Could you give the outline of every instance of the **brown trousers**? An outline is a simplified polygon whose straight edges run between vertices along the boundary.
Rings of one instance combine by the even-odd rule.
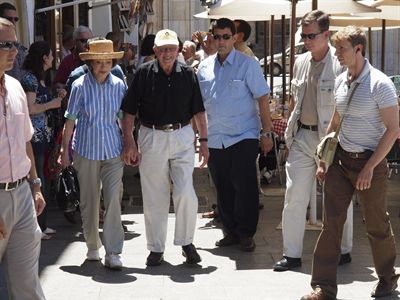
[[[313,259],[311,284],[313,288],[319,287],[334,298],[337,293],[337,270],[340,254],[341,237],[348,207],[351,201],[358,175],[373,152],[364,152],[357,158],[342,149],[338,146],[334,161],[327,172],[324,189],[325,195],[323,228],[316,245]],[[371,247],[376,272],[379,277],[389,281],[394,275],[394,266],[396,255],[395,241],[387,211],[387,169],[386,158],[375,167],[370,189],[359,191],[361,204],[366,223],[367,233]]]

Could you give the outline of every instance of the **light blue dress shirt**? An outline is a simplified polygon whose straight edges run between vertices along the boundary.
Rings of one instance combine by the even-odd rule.
[[[245,139],[258,139],[261,126],[258,107],[258,103],[256,99],[267,94],[270,90],[263,76],[261,68],[259,64],[255,59],[233,49],[229,54],[222,65],[219,61],[217,55],[210,56],[200,64],[197,75],[199,80],[200,86],[208,121],[208,147],[213,148],[220,149],[229,147]]]
[[[117,121],[121,117],[120,108],[126,89],[125,83],[120,79],[110,73],[103,84],[99,84],[95,79],[90,71],[76,80],[73,83],[65,118],[72,120],[77,120],[72,147],[79,155],[91,160],[104,160],[113,158],[120,155],[122,151],[122,139],[120,130]]]

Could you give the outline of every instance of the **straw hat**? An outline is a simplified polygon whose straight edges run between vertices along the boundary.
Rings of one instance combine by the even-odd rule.
[[[79,54],[80,59],[84,61],[87,60],[98,60],[113,59],[117,59],[122,58],[124,53],[123,51],[115,52],[113,50],[113,43],[111,40],[103,39],[101,40],[97,40],[89,42],[88,47],[89,45],[89,51],[80,53]]]

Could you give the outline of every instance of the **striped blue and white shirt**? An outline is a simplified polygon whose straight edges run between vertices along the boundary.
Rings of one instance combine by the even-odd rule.
[[[113,158],[120,155],[122,151],[122,139],[120,130],[117,121],[121,117],[120,108],[126,89],[125,83],[120,79],[110,73],[105,82],[99,85],[90,71],[76,80],[73,84],[65,117],[71,120],[76,120],[76,128],[73,140],[72,148],[80,155],[91,160],[104,160]]]
[[[383,135],[386,130],[381,118],[380,109],[398,105],[396,93],[394,85],[386,75],[369,64],[366,58],[363,70],[357,79],[350,84],[348,80],[348,71],[344,72],[336,79],[335,90],[336,109],[342,119],[346,108],[351,91],[355,88],[357,82],[359,83],[344,119],[339,135],[339,141],[342,148],[349,152],[362,152],[366,150],[375,150]]]

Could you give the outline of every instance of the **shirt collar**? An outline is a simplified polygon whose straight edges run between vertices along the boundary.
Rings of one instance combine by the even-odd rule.
[[[89,68],[88,76],[89,80],[92,84],[94,83],[99,84],[95,78],[91,70]],[[110,72],[107,77],[105,81],[104,80],[104,84],[109,84],[111,85],[112,83],[111,72]]]
[[[228,55],[224,62],[221,64],[219,61],[218,56],[219,58],[218,52],[216,56],[215,55],[215,60],[218,61],[219,64],[222,65],[227,62],[228,63],[232,65],[233,65],[234,60],[236,55],[237,50],[234,47]]]
[[[360,74],[353,82],[361,83],[364,79],[365,77],[369,75],[370,71],[370,65],[368,59],[364,58],[364,65],[362,70]],[[350,71],[346,70],[346,84],[349,85],[350,85],[350,83],[348,73]]]

